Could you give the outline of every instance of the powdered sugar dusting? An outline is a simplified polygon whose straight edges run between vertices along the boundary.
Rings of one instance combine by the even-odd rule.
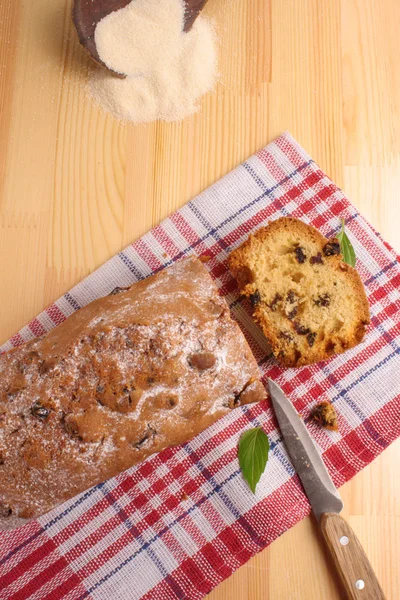
[[[231,320],[226,304],[220,297],[204,266],[197,259],[188,259],[151,278],[135,285],[130,291],[96,301],[75,314],[67,321],[44,337],[3,356],[0,360],[0,456],[2,460],[0,486],[0,509],[18,517],[35,517],[79,492],[131,466],[152,453],[187,440],[238,404],[260,399],[260,393],[251,399],[247,393],[258,374],[257,366],[239,329]]]

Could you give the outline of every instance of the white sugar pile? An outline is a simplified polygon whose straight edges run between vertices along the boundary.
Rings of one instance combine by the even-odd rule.
[[[148,122],[160,119],[167,121],[180,120],[197,111],[200,97],[213,89],[217,76],[217,63],[216,42],[212,26],[206,18],[199,16],[188,33],[183,33],[185,8],[184,0],[133,0],[130,4],[104,18],[96,27],[95,40],[100,58],[111,70],[128,75],[125,79],[120,79],[102,69],[97,69],[92,73],[89,83],[91,93],[100,106],[121,121]]]

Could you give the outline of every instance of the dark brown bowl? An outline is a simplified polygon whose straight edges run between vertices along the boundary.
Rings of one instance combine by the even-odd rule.
[[[132,0],[75,0],[73,7],[73,21],[78,34],[79,40],[95,61],[104,67],[110,70],[101,60],[98,53],[95,42],[94,37],[95,28],[100,21],[109,14],[127,6]],[[185,19],[184,31],[189,31],[198,15],[208,0],[185,0],[187,7]],[[115,74],[121,78],[126,76],[116,73]]]

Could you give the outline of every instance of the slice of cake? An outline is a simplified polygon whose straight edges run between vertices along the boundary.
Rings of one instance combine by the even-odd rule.
[[[369,307],[363,285],[357,271],[343,262],[339,241],[335,238],[327,239],[314,228],[295,218],[283,217],[256,232],[240,247],[230,254],[229,263],[231,270],[238,282],[241,293],[250,298],[254,311],[254,317],[261,326],[278,361],[287,366],[300,366],[326,359],[334,354],[343,352],[361,342],[364,336],[366,325],[370,322]]]

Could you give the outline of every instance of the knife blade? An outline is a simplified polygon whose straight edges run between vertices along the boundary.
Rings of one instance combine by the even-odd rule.
[[[339,514],[344,506],[339,493],[332,481],[330,476],[318,451],[300,416],[282,390],[275,382],[269,379],[268,383],[271,399],[287,450],[293,465],[300,479],[313,511],[318,521],[323,537],[338,574],[341,579],[346,596],[350,600],[385,600],[385,596],[371,565],[356,535],[350,526]]]
[[[280,387],[269,378],[268,382],[271,399],[285,444],[293,465],[301,481],[315,516],[319,520],[322,514],[328,512],[340,513],[343,508],[343,503],[339,493],[333,483],[321,457],[301,418]]]

